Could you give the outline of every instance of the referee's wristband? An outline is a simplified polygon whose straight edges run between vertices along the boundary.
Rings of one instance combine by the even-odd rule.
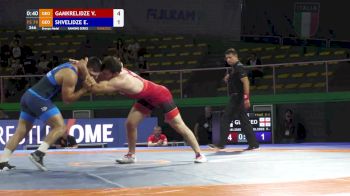
[[[244,94],[243,96],[244,100],[249,100],[249,94]]]

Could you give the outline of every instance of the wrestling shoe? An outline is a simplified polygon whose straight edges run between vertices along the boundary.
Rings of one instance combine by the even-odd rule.
[[[208,147],[212,149],[217,149],[218,150],[225,149],[225,146],[218,145],[214,144],[208,144]]]
[[[259,150],[259,145],[250,146],[249,144],[248,148],[244,149],[244,151],[250,151]]]
[[[116,160],[117,163],[122,164],[128,164],[135,163],[137,161],[136,156],[135,154],[129,154],[129,153],[125,155],[124,154],[123,158],[119,159]]]
[[[43,163],[43,159],[45,155],[46,154],[38,150],[36,150],[36,151],[32,153],[29,155],[29,159],[41,170],[43,171],[47,171],[47,169],[44,165]]]
[[[16,167],[11,165],[7,162],[1,162],[0,165],[0,172],[3,171],[7,171],[15,168]]]
[[[196,163],[203,163],[207,162],[207,158],[202,154],[197,154],[194,161]]]

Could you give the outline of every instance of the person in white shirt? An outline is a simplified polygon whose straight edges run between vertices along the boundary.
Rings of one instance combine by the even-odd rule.
[[[12,50],[12,54],[13,58],[20,58],[22,54],[22,53],[21,49],[19,45],[19,41],[18,40],[14,40]]]

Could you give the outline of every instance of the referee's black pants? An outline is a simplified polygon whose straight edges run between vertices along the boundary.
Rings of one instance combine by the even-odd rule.
[[[254,134],[252,125],[251,124],[247,115],[247,112],[244,106],[243,94],[231,94],[229,102],[226,107],[223,115],[221,119],[220,130],[220,141],[218,145],[224,147],[226,144],[229,132],[230,127],[229,126],[232,120],[240,120],[242,132],[245,134],[249,146],[257,146],[259,145]]]

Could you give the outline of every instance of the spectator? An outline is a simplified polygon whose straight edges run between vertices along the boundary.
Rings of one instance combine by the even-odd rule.
[[[88,49],[91,49],[92,47],[89,39],[86,39],[84,47]]]
[[[287,109],[284,115],[284,119],[283,120],[280,134],[281,142],[282,143],[291,143],[295,142],[296,133],[296,129],[294,121],[293,112],[291,109]]]
[[[255,83],[255,78],[258,77],[263,77],[263,68],[259,67],[260,68],[254,68],[248,72],[248,75],[251,80],[252,85],[256,84]],[[262,65],[262,63],[260,59],[258,58],[256,53],[252,53],[250,56],[250,57],[246,63],[247,67],[248,66]]]
[[[212,143],[212,109],[210,106],[206,106],[204,109],[204,114],[202,114],[197,120],[194,129],[195,135],[200,145],[204,145]]]
[[[120,59],[116,48],[110,47],[109,46],[107,54],[110,56],[117,57],[115,58]]]
[[[128,45],[127,49],[129,56],[129,58],[128,56],[130,62],[134,62],[136,61],[138,56],[138,52],[140,48],[140,45],[135,40],[130,44]]]
[[[125,60],[124,57],[125,49],[124,45],[123,40],[119,38],[117,41],[116,46],[116,51],[118,58],[120,58],[122,61]]]
[[[64,134],[62,137],[57,140],[55,144],[56,148],[78,148],[78,145],[76,141],[75,137],[68,134]]]
[[[37,67],[38,71],[38,74],[42,74],[46,73],[49,69],[48,67],[49,61],[47,59],[46,54],[41,54],[40,57]]]
[[[14,58],[13,60],[12,58],[11,70],[12,68],[11,73],[13,75],[24,75],[24,68],[20,58]]]
[[[82,49],[84,55],[87,56],[91,56],[93,52],[92,49],[92,45],[90,41],[91,40],[87,38],[85,41],[85,42]]]
[[[56,56],[52,56],[52,58],[48,65],[47,66],[49,70],[50,68],[50,70],[58,66],[59,64],[60,66],[59,58]]]
[[[329,34],[328,36],[330,40],[335,40],[336,39],[336,35],[333,29],[330,29],[328,30]]]
[[[22,55],[25,59],[28,55],[32,55],[33,57],[33,52],[31,47],[27,45],[23,45],[22,50]]]
[[[150,79],[150,75],[151,74],[147,73],[144,72],[149,70],[148,64],[147,66],[147,62],[144,56],[142,55],[143,56],[139,56],[138,59],[138,63],[139,73],[140,73],[139,75],[143,78],[148,80]]]
[[[11,75],[25,75],[23,63],[22,64],[21,59],[17,58],[16,59],[12,59],[11,71]],[[25,87],[27,83],[26,78],[22,77],[20,78],[14,78],[9,80],[9,82],[13,83],[18,92],[14,93],[17,94],[22,91],[25,90]],[[15,89],[9,89],[13,91]]]
[[[167,146],[168,144],[167,137],[163,134],[162,133],[162,128],[159,126],[155,126],[153,132],[153,134],[148,137],[148,147],[163,146]]]
[[[22,52],[21,47],[20,48],[19,42],[18,40],[14,40],[13,43],[11,50],[12,52],[12,57],[16,59],[19,58],[23,57],[22,56]]]
[[[297,131],[296,138],[296,142],[304,142],[306,138],[307,134],[307,132],[305,127],[302,123],[298,122],[300,123],[297,123]]]
[[[23,62],[24,72],[27,74],[35,74],[37,73],[36,62],[33,57],[33,54],[32,53],[28,53],[28,55],[27,53]]]
[[[25,74],[37,74],[36,61],[35,61],[32,53],[30,52],[31,53],[27,53],[25,58],[23,62],[23,65]],[[33,77],[24,78],[26,79],[26,89],[33,85],[34,84],[40,79],[38,78]]]
[[[5,68],[5,67],[9,67],[10,63],[9,64],[9,60],[11,57],[11,53],[10,46],[6,44],[5,45],[1,45],[1,66]]]
[[[22,45],[21,36],[22,35],[16,34],[14,36],[11,44],[16,41],[18,41],[18,44],[21,45]]]

